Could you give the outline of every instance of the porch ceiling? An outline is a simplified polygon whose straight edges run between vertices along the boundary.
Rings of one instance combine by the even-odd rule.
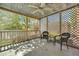
[[[36,18],[41,18],[45,16],[49,15],[58,11],[71,7],[77,4],[71,3],[0,3],[0,9],[2,9],[10,11],[21,14],[31,17]]]

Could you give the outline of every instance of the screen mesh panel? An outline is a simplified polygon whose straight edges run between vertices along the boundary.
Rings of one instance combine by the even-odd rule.
[[[59,33],[59,25],[60,27],[59,22],[59,14],[53,14],[55,15],[48,16],[48,30],[50,34],[54,36],[54,35],[58,35]]]
[[[44,19],[41,19],[41,32],[48,30],[47,29],[46,25],[47,23],[46,18],[42,18]]]

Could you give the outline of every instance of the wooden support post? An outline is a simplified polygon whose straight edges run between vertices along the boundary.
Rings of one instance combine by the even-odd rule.
[[[41,35],[41,19],[39,19],[39,32]]]
[[[61,28],[62,22],[61,24],[62,20],[62,15],[60,11],[59,16],[59,31],[61,35],[62,26]],[[60,38],[60,50],[62,50],[62,42]]]
[[[61,35],[62,29],[62,15],[60,11],[59,16],[59,31]]]
[[[46,29],[48,32],[48,17],[46,17]]]

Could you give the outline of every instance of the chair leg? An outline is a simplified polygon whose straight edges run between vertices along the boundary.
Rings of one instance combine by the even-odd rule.
[[[54,39],[53,44],[56,45],[56,38],[54,36]]]
[[[48,40],[47,38],[47,42],[50,42]]]
[[[68,45],[66,40],[66,45],[68,50]]]
[[[46,36],[44,37],[47,41],[47,43],[49,38]]]
[[[60,43],[60,49],[62,52],[62,40]]]

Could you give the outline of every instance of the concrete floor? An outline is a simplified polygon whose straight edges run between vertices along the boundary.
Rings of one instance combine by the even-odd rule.
[[[63,45],[63,48],[61,52],[60,50],[60,46],[57,42],[55,47],[53,44],[54,43],[46,43],[45,45],[36,49],[35,49],[27,54],[23,55],[26,56],[79,56],[79,50],[75,48],[69,47],[69,49],[67,49],[67,47]]]

